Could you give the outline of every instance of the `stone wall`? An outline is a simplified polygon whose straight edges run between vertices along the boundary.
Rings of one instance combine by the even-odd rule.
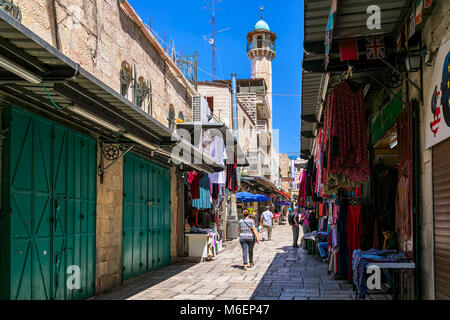
[[[22,11],[22,22],[25,26],[62,52],[116,91],[120,92],[120,70],[122,62],[126,61],[136,69],[136,76],[152,82],[153,109],[152,116],[168,127],[167,117],[170,103],[174,105],[176,118],[181,110],[187,122],[192,119],[191,97],[182,81],[177,77],[155,48],[145,37],[138,27],[125,12],[120,5],[118,0],[17,0],[16,3]],[[56,19],[53,13],[56,12]]]
[[[257,98],[255,93],[238,93],[237,96],[237,100],[246,111],[255,123],[257,120],[257,108],[256,104],[257,102]]]
[[[100,179],[97,175],[97,196],[96,237],[96,270],[95,293],[98,294],[120,285],[122,278],[122,241],[123,201],[123,158],[122,158],[105,171],[103,183],[100,183]],[[98,152],[97,163],[101,162],[102,153],[99,145]],[[105,167],[111,162],[103,158]]]
[[[425,149],[425,130],[429,130],[429,124],[425,123],[425,112],[429,109],[428,84],[431,80],[433,68],[423,65],[423,77],[424,103],[420,108],[420,128],[419,132],[420,168],[419,177],[420,175],[420,207],[419,214],[420,220],[419,224],[420,232],[420,247],[421,257],[420,262],[421,276],[422,298],[427,299],[435,299],[434,274],[434,224],[432,178],[432,149]],[[423,44],[429,49],[433,51],[438,47],[443,37],[447,32],[450,25],[450,7],[447,1],[439,1],[433,10],[432,14],[428,19],[422,33]],[[410,101],[414,98],[419,99],[418,91],[413,87],[409,85]],[[420,85],[420,72],[410,74],[410,79]]]
[[[288,156],[288,154],[282,153],[279,156],[279,166],[281,170],[281,173],[280,173],[282,181],[281,184],[282,189],[288,192],[290,188],[290,184],[288,180],[284,180],[290,177],[289,173],[290,169],[290,160]]]
[[[230,89],[228,85],[223,85],[207,83],[198,83],[198,89],[199,93],[204,97],[214,97],[214,114],[220,121],[225,123],[229,128],[232,128],[232,122],[231,124],[232,116],[232,97]]]

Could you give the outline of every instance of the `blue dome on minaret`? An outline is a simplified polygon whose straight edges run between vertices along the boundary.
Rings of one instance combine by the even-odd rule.
[[[270,29],[268,25],[265,21],[261,19],[262,20],[259,20],[256,24],[254,28],[255,32],[257,30],[263,30],[270,31]]]

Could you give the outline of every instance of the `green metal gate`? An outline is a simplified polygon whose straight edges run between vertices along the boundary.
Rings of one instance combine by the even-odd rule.
[[[124,158],[124,196],[123,201],[124,205],[123,212],[123,280],[127,279],[166,265],[170,263],[170,170],[136,155],[128,153]]]
[[[2,150],[2,204],[1,231],[0,294],[3,299],[81,299],[94,295],[95,283],[95,224],[96,202],[96,141],[44,118],[13,106],[4,108],[2,115],[3,130],[6,134]],[[77,274],[79,269],[80,288],[72,276]],[[68,287],[67,280],[73,280]]]

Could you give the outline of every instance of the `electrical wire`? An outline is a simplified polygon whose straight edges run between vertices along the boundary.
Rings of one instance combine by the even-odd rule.
[[[184,58],[180,53],[175,50],[172,51],[174,51],[176,56],[178,56],[178,59],[182,60],[187,63],[197,67],[197,69],[209,76],[214,77],[218,80],[224,81],[228,81],[225,79],[223,79],[213,75],[202,68],[192,62],[185,59]],[[146,26],[152,34],[164,44],[165,44],[170,47],[169,44],[160,37],[158,35],[151,27],[146,24],[145,23]],[[300,97],[301,95],[290,94],[286,94],[270,93],[274,96],[295,97]]]
[[[43,82],[40,82],[40,84],[44,89],[47,94],[47,95],[49,99],[52,103],[56,109],[60,110],[67,109],[65,108],[69,107],[74,105],[72,104],[66,106],[63,106],[61,107],[56,104],[53,100],[49,92],[45,86],[44,86]]]

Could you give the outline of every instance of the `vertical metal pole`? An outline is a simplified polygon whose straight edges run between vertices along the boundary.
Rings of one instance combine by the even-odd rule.
[[[198,90],[198,64],[197,59],[198,59],[197,55],[197,51],[195,51],[194,54],[194,66],[195,70],[194,68],[195,85],[195,89]]]
[[[236,79],[236,74],[231,74],[232,95],[233,117],[233,127],[236,141],[238,141],[238,127],[237,108],[237,98]]]
[[[212,47],[212,67],[213,77],[213,81],[215,81],[215,70],[216,72],[215,63],[215,0],[212,0],[212,42],[213,40]]]

